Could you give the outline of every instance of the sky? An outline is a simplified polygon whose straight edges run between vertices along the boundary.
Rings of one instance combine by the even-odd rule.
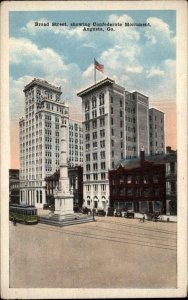
[[[9,12],[9,51],[10,99],[11,147],[14,151],[11,156],[11,168],[19,168],[19,148],[18,125],[19,119],[24,113],[24,97],[23,88],[34,78],[44,79],[57,86],[61,86],[63,92],[62,99],[70,106],[70,117],[81,120],[81,99],[76,95],[79,91],[94,83],[94,58],[104,66],[104,74],[97,71],[97,81],[101,80],[108,76],[131,92],[136,90],[149,97],[150,107],[155,107],[165,112],[166,128],[166,144],[176,149],[176,97],[176,12],[171,10],[113,11],[71,11]],[[90,23],[90,28],[98,28],[93,26],[93,22],[100,23],[118,23],[123,25],[112,27],[114,31],[108,31],[106,26],[102,27],[103,31],[83,31],[84,26],[70,26],[74,23]],[[146,23],[150,26],[124,26],[126,23]],[[51,26],[51,22],[66,23],[67,26]],[[35,22],[48,23],[50,26],[35,26]]]

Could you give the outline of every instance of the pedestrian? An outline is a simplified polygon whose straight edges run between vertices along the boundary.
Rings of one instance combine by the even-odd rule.
[[[145,214],[143,214],[143,224],[145,220]]]
[[[14,218],[13,221],[14,226],[16,226],[16,218]]]

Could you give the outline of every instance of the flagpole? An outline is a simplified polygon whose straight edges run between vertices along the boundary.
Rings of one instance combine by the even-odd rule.
[[[96,85],[96,72],[95,59],[94,60],[94,82]]]

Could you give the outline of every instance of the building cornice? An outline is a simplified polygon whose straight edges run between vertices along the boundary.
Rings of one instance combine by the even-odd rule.
[[[42,80],[37,78],[34,78],[30,83],[25,86],[23,91],[25,92],[30,88],[35,85],[43,87],[54,91],[60,94],[62,94],[61,89],[61,87],[57,87],[53,85],[48,83],[46,80]]]
[[[102,87],[106,85],[111,85],[115,83],[115,81],[107,77],[108,78],[103,79],[105,80],[100,81],[93,85],[77,93],[77,96],[81,97],[86,95],[96,90],[97,89]]]

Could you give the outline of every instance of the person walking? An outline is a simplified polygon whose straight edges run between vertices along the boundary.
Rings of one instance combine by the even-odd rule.
[[[143,224],[145,221],[145,214],[143,214]]]

